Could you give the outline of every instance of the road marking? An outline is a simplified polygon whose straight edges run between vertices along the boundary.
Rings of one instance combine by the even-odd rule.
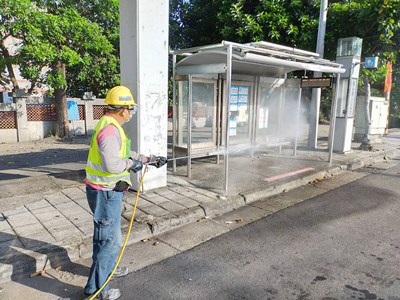
[[[281,179],[285,178],[299,174],[306,172],[312,171],[316,169],[312,168],[304,168],[299,170],[286,173],[278,175],[265,178],[266,181],[270,182]]]

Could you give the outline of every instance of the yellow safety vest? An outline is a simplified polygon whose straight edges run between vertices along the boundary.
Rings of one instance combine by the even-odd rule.
[[[132,185],[130,178],[129,170],[122,171],[124,172],[118,174],[107,172],[104,168],[101,157],[97,142],[97,136],[100,131],[105,127],[110,124],[114,125],[119,131],[122,143],[119,153],[120,158],[128,158],[130,155],[130,147],[131,141],[126,136],[123,129],[117,121],[113,117],[105,115],[99,121],[94,130],[91,141],[91,145],[89,151],[86,169],[86,179],[90,182],[97,185],[108,186],[113,186],[117,182],[121,180],[126,182],[130,185]]]

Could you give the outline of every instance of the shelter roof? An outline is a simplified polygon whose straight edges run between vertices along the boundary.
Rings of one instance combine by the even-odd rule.
[[[228,47],[232,45],[232,73],[239,74],[256,75],[270,77],[279,77],[290,72],[299,70],[314,71],[324,73],[341,73],[345,72],[342,65],[319,57],[317,53],[266,42],[258,42],[246,44],[239,44],[226,41],[223,41],[219,44],[217,44],[172,51],[173,54],[187,56],[176,64],[178,74],[220,73],[227,71],[227,63]]]

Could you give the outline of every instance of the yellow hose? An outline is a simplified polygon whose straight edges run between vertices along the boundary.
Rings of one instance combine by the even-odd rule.
[[[127,242],[129,238],[130,234],[133,224],[135,214],[138,201],[140,193],[140,191],[142,187],[145,175],[147,172],[147,167],[148,169],[147,163],[142,174],[142,177],[140,181],[138,189],[136,193],[136,197],[135,199],[133,211],[131,217],[130,222],[124,243],[122,247],[118,258],[115,266],[110,274],[107,279],[100,288],[101,289],[97,290],[95,294],[93,294],[89,300],[92,300],[96,298],[100,292],[101,292],[111,279],[115,272],[119,264],[124,252]]]

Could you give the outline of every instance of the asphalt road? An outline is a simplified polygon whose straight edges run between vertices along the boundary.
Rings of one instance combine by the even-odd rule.
[[[364,169],[359,172],[372,173],[362,178],[314,198],[308,200],[213,239],[190,250],[140,270],[114,282],[121,290],[123,295],[122,299],[320,299],[328,300],[341,299],[377,299],[400,300],[400,270],[399,266],[400,252],[400,168],[398,159],[394,167],[387,169]]]

